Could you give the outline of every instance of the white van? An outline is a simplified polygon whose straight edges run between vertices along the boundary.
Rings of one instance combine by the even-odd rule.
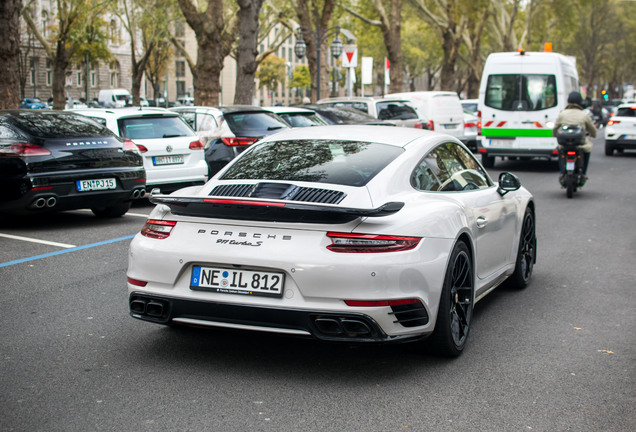
[[[481,120],[481,136],[478,140],[478,151],[482,157],[482,164],[487,168],[493,167],[496,157],[524,157],[554,158],[558,155],[556,138],[553,137],[552,129],[558,115],[567,105],[567,98],[570,92],[579,90],[579,81],[574,59],[557,53],[549,52],[521,52],[490,53],[485,64],[480,85],[478,107]]]
[[[98,102],[106,108],[119,108],[131,105],[132,103],[132,97],[128,90],[124,89],[107,89],[105,90],[100,90],[98,97]]]
[[[384,97],[400,98],[409,102],[415,109],[420,119],[425,122],[428,129],[451,135],[461,140],[464,138],[464,112],[459,98],[457,93],[446,91],[419,91],[417,92],[409,92],[388,94]]]

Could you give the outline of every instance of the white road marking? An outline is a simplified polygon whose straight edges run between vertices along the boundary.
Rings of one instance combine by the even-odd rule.
[[[68,244],[49,241],[20,236],[18,236],[7,234],[0,233],[0,237],[3,237],[11,239],[23,241],[36,243],[65,248],[73,248],[77,246]]]

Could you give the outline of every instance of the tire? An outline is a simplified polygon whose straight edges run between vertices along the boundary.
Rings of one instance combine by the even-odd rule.
[[[474,297],[474,278],[472,262],[468,248],[464,242],[459,241],[453,249],[445,275],[434,332],[426,342],[432,353],[446,357],[458,357],[463,351],[466,345],[472,320]]]
[[[571,174],[567,174],[566,177],[566,194],[569,199],[573,197],[574,191],[574,176]]]
[[[614,152],[614,147],[607,141],[605,141],[605,155],[608,156],[612,156]]]
[[[482,165],[486,168],[494,168],[495,158],[494,156],[490,156],[482,155]]]
[[[100,218],[114,218],[123,216],[131,207],[131,201],[122,201],[107,207],[97,208],[90,208],[94,215]]]
[[[507,284],[510,288],[519,289],[524,289],[529,285],[533,270],[534,264],[536,261],[536,248],[537,244],[535,224],[535,217],[533,211],[528,207],[525,212],[521,228],[519,243],[514,272],[508,279]]]

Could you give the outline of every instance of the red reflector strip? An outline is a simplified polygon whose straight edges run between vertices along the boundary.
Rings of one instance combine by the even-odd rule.
[[[128,277],[127,280],[130,284],[141,287],[145,287],[147,284],[147,282],[145,281],[138,280]]]
[[[483,148],[479,148],[478,151],[480,153],[487,153],[487,149]]]
[[[284,207],[287,205],[283,203],[266,202],[258,201],[235,200],[225,199],[204,199],[203,201],[206,203],[232,204],[246,205],[263,206]]]
[[[346,305],[353,307],[374,307],[393,306],[409,304],[417,303],[421,302],[417,299],[402,299],[400,300],[380,300],[370,301],[348,300],[344,300]]]
[[[51,186],[42,186],[40,187],[36,187],[32,188],[33,191],[37,191],[50,190],[54,188]]]

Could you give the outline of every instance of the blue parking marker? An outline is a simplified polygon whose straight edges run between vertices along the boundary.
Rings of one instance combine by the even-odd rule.
[[[131,239],[136,235],[127,236],[118,238],[95,243],[76,247],[54,252],[21,259],[7,262],[3,263],[0,263],[0,268],[23,263],[44,258],[76,251],[90,248],[108,244]]]

